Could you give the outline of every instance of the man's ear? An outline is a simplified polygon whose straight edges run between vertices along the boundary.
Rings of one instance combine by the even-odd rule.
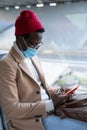
[[[16,36],[16,39],[21,39],[22,36]]]
[[[18,39],[18,41],[21,43],[25,44],[26,48],[27,46],[26,42],[23,36],[18,36],[19,41]]]
[[[23,42],[23,37],[21,36],[17,36],[16,38],[18,42]]]

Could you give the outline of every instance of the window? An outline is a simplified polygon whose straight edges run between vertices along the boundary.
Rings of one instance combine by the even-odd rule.
[[[87,48],[87,2],[81,2],[67,3],[67,2],[64,4],[59,4],[58,6],[54,7],[50,7],[46,6],[42,8],[38,9],[39,8],[34,8],[35,11],[38,15],[44,26],[46,31],[44,34],[43,41],[44,45],[40,47],[39,52],[38,50],[38,55],[40,58],[42,62],[45,73],[46,79],[47,79],[49,84],[55,86],[55,83],[57,83],[57,85],[64,83],[67,85],[74,85],[77,83],[81,84],[80,85],[80,92],[87,92],[84,90],[87,90],[87,78],[86,80],[87,74]],[[0,48],[3,49],[8,49],[8,51],[13,43],[14,39],[13,34],[14,36],[14,27],[13,27],[8,30],[0,34],[0,41],[4,44],[0,44]],[[12,13],[12,11],[8,12],[11,13]],[[69,70],[70,72],[67,71]],[[76,81],[75,83],[73,82]],[[9,32],[10,30],[10,34]]]

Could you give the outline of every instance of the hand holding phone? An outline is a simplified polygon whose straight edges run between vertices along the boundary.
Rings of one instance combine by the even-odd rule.
[[[76,86],[72,89],[65,93],[64,95],[68,95],[73,94],[74,91],[78,89],[79,85]]]

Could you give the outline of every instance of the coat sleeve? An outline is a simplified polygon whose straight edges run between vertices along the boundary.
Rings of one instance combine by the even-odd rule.
[[[16,81],[16,75],[17,69],[13,64],[13,68],[12,65],[12,64],[7,62],[6,60],[1,60],[0,63],[0,101],[3,109],[5,113],[8,120],[13,119],[22,119],[26,118],[24,119],[39,117],[43,117],[47,115],[45,107],[45,102],[43,101],[39,101],[35,103],[24,103],[20,102],[19,96],[18,95],[18,91]]]
[[[47,89],[50,95],[51,96],[55,94],[60,88],[61,87],[58,87],[54,88],[48,85],[48,83],[46,83]]]

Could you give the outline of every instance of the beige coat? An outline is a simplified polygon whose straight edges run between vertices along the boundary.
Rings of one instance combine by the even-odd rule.
[[[3,58],[0,62],[0,102],[5,113],[7,119],[8,125],[8,130],[44,130],[41,120],[43,117],[47,116],[45,105],[44,101],[41,101],[40,89],[38,85],[33,78],[29,70],[26,66],[22,58],[13,47],[12,47],[10,51],[7,55],[7,56]],[[44,89],[46,89],[47,93],[50,93],[50,95],[55,91],[50,88],[49,89],[47,84],[46,84],[41,65],[37,56],[36,56],[32,58],[32,61],[39,75],[41,81],[43,85]]]

